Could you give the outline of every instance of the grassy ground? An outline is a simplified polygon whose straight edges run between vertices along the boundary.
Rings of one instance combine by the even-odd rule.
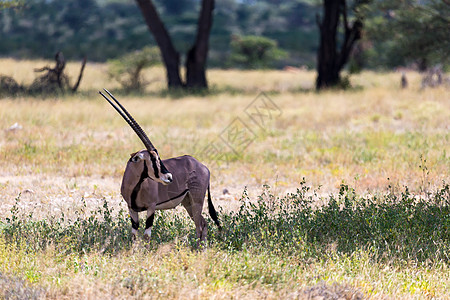
[[[4,298],[11,294],[52,298],[94,298],[104,295],[120,298],[140,298],[164,296],[175,298],[288,298],[339,295],[345,297],[450,298],[449,258],[448,254],[449,236],[448,183],[450,179],[450,99],[445,88],[420,90],[420,75],[409,73],[410,89],[400,90],[400,74],[364,72],[351,78],[355,88],[347,91],[331,91],[318,94],[311,90],[314,80],[314,72],[250,71],[209,71],[211,93],[196,96],[164,92],[164,73],[158,67],[146,73],[147,78],[160,79],[140,95],[122,95],[117,84],[107,78],[105,65],[88,64],[79,94],[44,98],[4,97],[0,100],[0,211],[2,236],[0,240],[0,285]],[[140,241],[133,245],[129,242],[129,228],[124,203],[119,194],[121,176],[129,154],[143,148],[131,130],[96,92],[104,87],[112,90],[147,131],[163,158],[191,153],[210,167],[213,176],[211,184],[214,204],[220,208],[222,221],[230,228],[221,234],[210,224],[210,244],[206,252],[193,251],[193,226],[182,209],[158,214],[153,241],[149,244]],[[33,80],[32,68],[44,66],[47,62],[1,59],[2,72],[25,84]],[[80,66],[70,63],[68,73],[75,77]],[[285,207],[266,207],[261,203],[287,203]],[[8,130],[16,121],[22,129]],[[231,196],[222,196],[222,189],[229,189]],[[299,203],[288,193],[293,193],[302,199]],[[271,216],[265,220],[255,219],[258,215]]]

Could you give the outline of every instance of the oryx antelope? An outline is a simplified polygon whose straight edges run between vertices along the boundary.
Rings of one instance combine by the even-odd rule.
[[[131,219],[133,238],[135,236],[139,227],[139,221],[138,212],[147,211],[146,226],[144,236],[150,238],[155,211],[160,210],[170,209],[182,204],[195,224],[197,237],[200,241],[204,241],[207,235],[207,225],[202,213],[206,191],[208,190],[208,207],[210,215],[220,229],[216,211],[211,200],[210,187],[210,173],[207,167],[192,157],[187,155],[161,160],[157,151],[146,134],[135,120],[111,93],[105,89],[106,93],[114,100],[115,104],[103,93],[99,92],[117,111],[131,127],[145,145],[146,149],[133,153],[127,163],[121,186],[121,193],[128,206]]]

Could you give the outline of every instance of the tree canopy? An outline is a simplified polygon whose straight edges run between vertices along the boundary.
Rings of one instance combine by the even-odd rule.
[[[67,59],[80,59],[86,55],[90,61],[105,61],[148,46],[155,46],[156,42],[150,34],[135,2],[126,0],[69,0],[63,1],[49,0],[1,1],[0,12],[0,55],[21,58],[51,58],[58,51],[62,51]],[[415,63],[429,66],[439,63],[449,66],[450,48],[450,2],[446,0],[375,0],[365,8],[364,27],[358,49],[360,64],[367,68],[388,68]],[[319,41],[319,32],[316,22],[316,14],[322,10],[322,0],[292,0],[288,1],[272,0],[221,0],[216,3],[213,26],[211,31],[208,67],[233,67],[241,64],[230,65],[233,36],[259,36],[274,40],[287,54],[280,64],[272,64],[271,68],[286,65],[305,65],[311,68],[315,67]],[[200,7],[199,0],[155,0],[155,4],[178,52],[182,53],[182,64],[196,36],[196,28]]]
[[[149,34],[135,1],[77,0],[58,1],[52,0],[30,0],[18,9],[6,8],[0,12],[0,23],[3,27],[0,31],[0,55],[31,58],[36,57],[51,58],[56,51],[63,51],[67,59],[78,59],[87,54],[90,61],[104,61],[150,45],[156,45],[155,39]],[[214,19],[210,40],[209,66],[224,66],[230,50],[230,43],[232,35],[260,35],[276,40],[279,46],[289,52],[288,64],[308,64],[312,67],[317,46],[314,14],[317,8],[306,1],[290,1],[280,4],[276,1],[246,1],[224,0],[216,3]],[[187,53],[196,35],[199,7],[197,0],[189,0],[167,1],[159,0],[154,2],[171,36],[175,46],[180,53]]]
[[[264,68],[273,67],[274,62],[278,59],[284,58],[287,54],[285,52],[279,49],[276,41],[265,37],[250,35],[248,36],[234,36],[232,39],[231,44],[230,65],[237,66],[248,69]]]
[[[446,1],[430,0],[426,1],[412,0],[394,1],[390,0],[376,1],[373,6],[369,7],[370,18],[367,27],[367,40],[372,41],[373,47],[370,51],[379,55],[377,61],[368,60],[367,67],[375,67],[377,64],[390,66],[403,65],[410,63],[417,63],[421,69],[440,63],[449,65],[450,61],[450,1]]]

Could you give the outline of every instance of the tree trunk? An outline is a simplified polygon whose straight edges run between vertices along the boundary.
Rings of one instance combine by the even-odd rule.
[[[335,85],[340,81],[339,73],[336,67],[337,60],[336,39],[337,28],[339,24],[341,1],[325,0],[324,3],[323,20],[321,24],[319,20],[317,20],[320,32],[320,44],[318,54],[318,76],[316,82],[316,89],[320,89],[324,87]]]
[[[198,21],[197,34],[195,43],[188,52],[186,58],[186,82],[184,85],[181,79],[179,70],[180,62],[179,54],[176,50],[167,31],[158,14],[151,0],[136,0],[137,3],[143,15],[147,25],[154,37],[160,49],[167,72],[168,84],[168,88],[177,87],[200,88],[207,88],[206,71],[206,65],[208,50],[210,32],[212,25],[212,13],[214,9],[214,0],[202,0],[202,5],[200,15]]]
[[[316,88],[317,90],[338,85],[341,81],[340,74],[341,70],[348,61],[351,51],[357,40],[361,38],[362,22],[358,17],[350,28],[347,18],[347,6],[345,0],[324,0],[322,23],[317,15],[317,21],[320,32],[320,42],[317,60],[318,60],[317,70],[318,74],[316,81]],[[342,15],[342,23],[344,31],[344,37],[340,49],[338,49],[337,40],[338,28],[340,21]]]
[[[160,49],[166,69],[169,88],[182,87],[183,85],[181,80],[179,68],[180,64],[179,54],[173,45],[170,37],[151,0],[136,0],[149,29],[152,33]]]
[[[206,77],[206,64],[208,52],[210,31],[212,26],[212,21],[214,6],[214,0],[202,0],[202,6],[198,22],[196,41],[193,47],[188,51],[186,59],[186,86],[192,88],[208,88]]]
[[[418,68],[420,72],[426,72],[428,68],[427,60],[426,58],[422,58],[418,60]]]

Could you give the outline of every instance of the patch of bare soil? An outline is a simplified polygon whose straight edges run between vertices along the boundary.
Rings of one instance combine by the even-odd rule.
[[[18,206],[21,211],[27,211],[32,212],[34,217],[38,218],[50,215],[56,216],[64,212],[65,216],[70,216],[73,211],[82,209],[86,203],[84,210],[88,211],[96,209],[103,204],[104,199],[108,201],[109,206],[117,210],[122,209],[127,210],[127,206],[120,193],[121,178],[96,176],[86,177],[65,177],[41,174],[38,176],[16,176],[10,175],[0,176],[0,193],[2,197],[0,204],[0,216],[5,217],[9,217],[11,207],[16,203],[16,199],[19,198]],[[220,207],[226,211],[235,210],[239,208],[240,204],[239,200],[245,187],[228,185],[227,187],[221,186],[212,187],[211,191],[213,202],[216,208]],[[258,194],[261,190],[253,186],[251,194]],[[207,204],[205,203],[204,209],[207,209]]]

